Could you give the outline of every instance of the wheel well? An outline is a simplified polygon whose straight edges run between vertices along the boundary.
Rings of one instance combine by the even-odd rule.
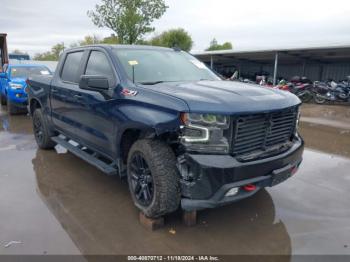
[[[127,129],[123,134],[121,138],[120,147],[121,157],[124,164],[128,163],[127,162],[128,154],[130,150],[132,145],[140,138],[141,134],[141,130],[135,129]]]
[[[41,108],[41,106],[39,102],[35,99],[32,99],[30,102],[30,114],[32,115],[37,108]]]
[[[153,139],[157,139],[168,143],[169,144],[173,144],[172,141],[176,141],[178,136],[176,135],[178,134],[170,133],[168,132],[161,135],[157,136],[153,130],[143,131],[145,130],[135,129],[127,129],[123,134],[121,137],[120,144],[120,158],[122,159],[123,163],[123,164],[127,164],[127,162],[128,154],[132,146],[137,140],[145,138]],[[173,150],[174,150],[173,146],[171,146]]]

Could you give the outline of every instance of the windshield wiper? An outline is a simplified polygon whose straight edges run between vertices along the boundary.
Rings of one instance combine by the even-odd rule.
[[[138,84],[147,85],[154,85],[166,82],[164,81],[156,81],[152,82],[141,82]]]

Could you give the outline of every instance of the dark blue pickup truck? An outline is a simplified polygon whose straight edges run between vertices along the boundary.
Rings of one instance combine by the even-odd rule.
[[[136,206],[148,217],[157,217],[174,211],[180,207],[188,211],[210,208],[226,204],[251,196],[262,188],[276,185],[291,177],[297,170],[302,160],[303,142],[297,131],[300,101],[297,97],[290,93],[238,82],[222,81],[202,63],[188,53],[175,49],[140,46],[106,46],[100,45],[66,50],[62,55],[54,76],[35,76],[29,79],[29,111],[32,115],[35,138],[40,148],[49,149],[59,144],[109,175],[127,177],[132,198]]]

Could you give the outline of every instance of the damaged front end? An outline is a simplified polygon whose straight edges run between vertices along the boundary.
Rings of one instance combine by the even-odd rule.
[[[298,110],[294,108],[286,111],[259,116],[239,117],[234,118],[226,116],[191,114],[182,115],[182,134],[179,141],[185,149],[178,157],[177,167],[181,176],[182,208],[189,211],[215,207],[233,202],[254,195],[260,188],[276,185],[291,177],[297,170],[301,162],[304,145],[303,140],[297,135],[296,126],[298,115]],[[246,145],[245,141],[262,139],[263,145],[253,152],[241,150]],[[274,144],[276,136],[274,132],[283,137]],[[244,130],[243,139],[242,140],[240,130]],[[248,134],[254,134],[253,138],[249,138]],[[238,150],[243,153],[237,155]],[[283,127],[279,124],[283,122]],[[254,127],[255,123],[259,126]]]

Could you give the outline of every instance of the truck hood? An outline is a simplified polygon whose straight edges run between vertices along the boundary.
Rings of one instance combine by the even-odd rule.
[[[270,88],[266,88],[251,84],[227,81],[197,81],[199,82],[173,83],[163,83],[146,87],[155,91],[176,97],[185,101],[188,105],[191,112],[203,112],[212,113],[231,114],[273,111],[297,105],[301,103],[299,99],[294,95],[288,92]]]

